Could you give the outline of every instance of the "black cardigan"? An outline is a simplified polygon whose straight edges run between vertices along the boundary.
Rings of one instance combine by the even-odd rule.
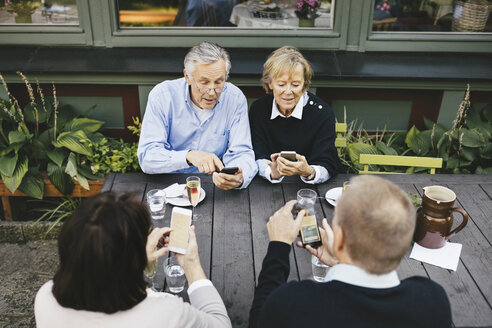
[[[279,117],[271,120],[273,95],[266,95],[255,101],[251,106],[249,113],[252,143],[256,159],[270,159],[270,154],[290,150],[306,157],[308,164],[323,166],[328,170],[331,178],[340,172],[341,166],[334,143],[336,137],[335,128],[335,117],[333,111],[323,100],[308,92],[309,100],[303,108],[302,120],[292,117],[285,118]]]
[[[445,292],[441,286],[427,278],[416,276],[402,280],[398,286],[391,288],[378,289],[361,287],[337,281],[319,283],[309,280],[285,282],[289,275],[289,254],[292,246],[281,242],[270,242],[258,280],[253,303],[250,313],[249,327],[281,328],[322,327],[346,327],[431,328],[451,328],[451,313],[449,301]]]

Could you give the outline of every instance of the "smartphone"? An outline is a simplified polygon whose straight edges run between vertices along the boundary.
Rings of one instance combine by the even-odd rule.
[[[309,216],[304,216],[301,226],[300,234],[303,247],[306,247],[306,245],[310,245],[311,247],[316,248],[322,245],[321,239],[317,223],[315,216],[311,216],[307,215]]]
[[[281,151],[280,154],[280,156],[290,161],[296,162],[297,161],[296,156],[296,152],[294,151]]]
[[[188,244],[189,228],[191,224],[192,216],[192,212],[191,210],[178,207],[174,207],[172,211],[171,222],[171,228],[172,230],[169,237],[169,249],[176,253],[185,254]]]
[[[240,169],[237,167],[225,167],[219,172],[222,173],[233,175],[237,173],[236,172]]]

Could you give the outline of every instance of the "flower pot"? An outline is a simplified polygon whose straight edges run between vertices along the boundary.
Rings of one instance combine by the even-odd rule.
[[[32,16],[29,14],[17,14],[17,16],[15,16],[15,23],[22,24],[32,23]]]
[[[299,27],[314,27],[315,25],[315,18],[310,19],[308,18],[299,18]]]
[[[84,189],[78,182],[74,182],[75,186],[70,196],[75,197],[89,197],[95,195],[99,193],[104,183],[105,178],[100,180],[88,180],[90,190]],[[0,178],[0,196],[1,196],[4,213],[5,220],[12,220],[12,214],[9,199],[9,197],[27,197],[27,195],[17,190],[12,194]],[[59,192],[46,175],[45,174],[44,182],[45,183],[43,197],[62,197],[66,196]]]

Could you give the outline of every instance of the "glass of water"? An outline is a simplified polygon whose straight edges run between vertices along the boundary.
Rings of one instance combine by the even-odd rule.
[[[153,189],[147,192],[147,203],[149,207],[151,214],[152,218],[156,220],[162,219],[164,218],[165,210],[166,198],[164,190],[158,189]]]
[[[330,267],[320,261],[316,256],[312,255],[312,265],[313,279],[318,282],[325,282],[327,281],[327,277],[328,271]]]
[[[186,284],[186,279],[184,271],[182,267],[178,263],[175,257],[168,257],[164,262],[164,268],[166,280],[166,283],[170,292],[173,293],[179,293],[184,290],[185,282]]]
[[[306,210],[306,217],[307,215],[314,216],[315,214],[315,209],[314,211],[316,201],[317,199],[317,192],[311,189],[300,189],[297,193],[297,204],[296,206],[297,212],[301,210]]]

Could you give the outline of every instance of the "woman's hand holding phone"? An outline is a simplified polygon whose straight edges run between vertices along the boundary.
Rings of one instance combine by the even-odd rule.
[[[169,234],[171,230],[168,226],[163,228],[156,228],[151,231],[147,238],[146,248],[147,260],[149,264],[169,252],[168,244],[169,242]]]

